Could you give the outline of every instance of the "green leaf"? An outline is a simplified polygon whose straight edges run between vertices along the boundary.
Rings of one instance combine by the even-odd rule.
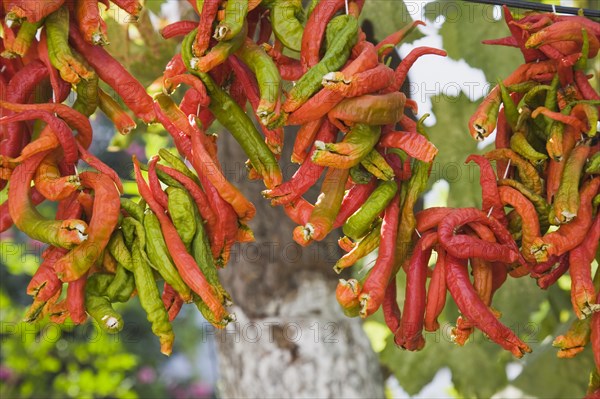
[[[526,358],[524,370],[513,383],[518,388],[527,394],[542,398],[547,397],[563,398],[570,397],[583,397],[587,387],[589,372],[594,366],[591,348],[589,347],[572,359],[556,359],[556,348],[551,347],[551,340],[533,348],[535,352]]]
[[[365,2],[359,21],[361,25],[365,20],[369,20],[373,27],[374,37],[377,42],[381,41],[389,35],[399,30],[403,27],[414,22],[405,3],[400,1],[378,0],[370,0]],[[410,43],[425,36],[416,29],[404,39],[402,43]]]
[[[503,17],[497,21],[494,17],[493,6],[457,1],[442,0],[427,4],[425,8],[425,14],[428,19],[433,20],[440,15],[444,15],[445,21],[440,31],[443,41],[443,48],[448,52],[448,56],[455,60],[464,59],[470,66],[482,69],[489,83],[495,83],[498,78],[505,78],[519,65],[524,61],[518,49],[510,47],[485,45],[481,44],[481,40],[500,38],[511,35],[505,23]]]
[[[432,127],[427,128],[430,135],[430,140],[435,144],[439,151],[432,167],[429,186],[441,179],[448,181],[450,188],[448,206],[453,207],[479,207],[481,203],[481,192],[479,188],[479,169],[473,162],[467,165],[463,162],[470,154],[481,153],[477,148],[477,142],[471,139],[468,133],[468,120],[478,105],[470,101],[462,92],[459,97],[450,97],[442,94],[432,97],[432,110],[436,118],[436,124]]]
[[[161,10],[161,6],[164,2],[164,0],[146,0],[144,3],[144,7],[146,8],[155,14],[159,14]]]

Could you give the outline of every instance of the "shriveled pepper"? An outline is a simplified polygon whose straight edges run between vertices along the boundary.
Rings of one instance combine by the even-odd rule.
[[[43,217],[33,206],[30,190],[30,183],[39,164],[45,157],[46,153],[39,153],[26,160],[15,168],[11,177],[8,193],[8,208],[11,218],[17,227],[31,238],[51,245],[68,249],[80,244],[88,239],[88,225],[84,221],[76,219],[56,220],[50,220]]]
[[[384,299],[385,291],[390,279],[394,276],[393,271],[395,259],[396,240],[398,231],[399,215],[400,210],[399,197],[395,196],[386,208],[381,229],[381,239],[378,256],[376,262],[364,283],[360,295],[360,316],[363,318],[374,313],[380,306]]]
[[[559,187],[553,202],[553,216],[558,223],[567,223],[572,219],[578,215],[579,201],[579,182],[587,158],[590,152],[590,147],[588,142],[582,142],[574,148],[571,152],[563,170]]]
[[[437,154],[438,150],[433,143],[432,143],[423,136],[417,133],[411,132],[395,131],[393,132],[385,133],[379,143],[380,146],[388,148],[390,147],[400,149],[407,153],[410,156],[424,162],[431,162]]]
[[[381,131],[380,127],[361,123],[357,123],[351,129],[340,143],[325,143],[319,140],[315,140],[315,150],[311,156],[311,160],[318,165],[339,168],[349,168],[359,164],[374,147],[379,139]]]
[[[196,232],[197,227],[196,212],[193,211],[195,206],[192,199],[186,190],[172,187],[167,188],[168,200],[168,208],[170,217],[184,244],[188,249],[191,248],[191,244]]]
[[[347,253],[342,256],[336,263],[333,268],[335,272],[339,274],[342,270],[355,264],[359,260],[373,251],[379,246],[381,238],[381,228],[380,224],[378,224]]]
[[[219,23],[216,29],[213,37],[219,41],[230,40],[241,32],[248,13],[248,0],[233,0],[227,2],[225,8],[225,18],[221,21]]]
[[[594,286],[591,274],[591,265],[594,259],[600,240],[600,216],[596,215],[587,234],[580,244],[569,252],[569,273],[571,277],[571,299],[575,312],[579,319],[583,319],[589,317],[595,312],[600,312],[600,303],[596,302],[597,291]]]
[[[330,110],[328,116],[329,120],[344,131],[348,129],[344,126],[351,126],[357,123],[361,123],[373,125],[384,125],[396,123],[400,120],[404,112],[404,105],[406,101],[406,96],[402,93],[395,92],[379,95],[366,95],[358,97],[345,99]]]
[[[84,172],[79,175],[83,186],[92,188],[94,192],[93,214],[88,229],[88,239],[82,244],[73,249],[55,264],[55,269],[61,280],[68,282],[75,280],[82,276],[102,254],[118,221],[120,208],[119,193],[110,178],[102,173]]]
[[[344,21],[344,26],[342,30],[328,48],[323,58],[297,81],[295,86],[288,93],[287,99],[283,105],[283,110],[288,113],[295,111],[303,104],[314,94],[318,91],[321,86],[322,77],[328,73],[334,71],[343,66],[350,55],[351,48],[356,44],[358,33],[358,22],[355,17],[348,15],[343,15],[336,18]]]
[[[345,185],[349,173],[348,169],[336,169],[330,168],[327,172],[325,176],[319,197],[312,212],[308,222],[303,226],[299,226],[294,229],[293,235],[295,241],[304,246],[308,245],[313,240],[320,241],[332,230],[335,219],[340,209],[344,193]]]
[[[343,231],[345,235],[356,240],[362,237],[368,232],[369,228],[375,219],[387,208],[388,204],[395,197],[397,190],[397,184],[393,181],[381,182],[375,190],[356,212],[349,217],[344,224]]]
[[[531,352],[530,347],[517,337],[514,332],[500,322],[478,296],[469,279],[467,272],[465,261],[457,259],[449,254],[446,257],[446,281],[448,289],[457,304],[460,311],[464,315],[493,340],[505,349],[510,351],[515,357],[520,358],[525,353]]]

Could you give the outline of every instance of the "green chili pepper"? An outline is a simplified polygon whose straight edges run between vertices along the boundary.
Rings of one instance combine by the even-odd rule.
[[[381,182],[378,187],[371,194],[362,206],[352,215],[347,219],[343,226],[343,231],[345,235],[355,240],[359,239],[368,233],[373,222],[384,211],[388,204],[394,197],[397,191],[397,184],[393,181]]]
[[[177,270],[169,254],[165,240],[161,230],[160,223],[153,211],[147,210],[144,216],[144,229],[147,237],[146,248],[147,253],[151,266],[155,267],[164,280],[176,290],[185,302],[191,302],[191,290],[184,282]]]
[[[108,298],[104,296],[104,292],[112,280],[113,276],[101,273],[94,273],[87,279],[86,286],[85,305],[87,313],[97,322],[101,329],[110,334],[118,333],[122,329],[124,324],[121,315],[114,310]]]
[[[144,207],[141,205],[136,203],[130,199],[121,197],[120,200],[121,207],[132,217],[138,221],[142,222],[144,218]]]
[[[159,154],[160,158],[169,164],[173,168],[182,173],[188,177],[192,179],[200,186],[200,182],[198,178],[187,166],[184,161],[183,161],[177,156],[173,154],[169,151],[163,148],[159,149]],[[158,168],[157,171],[158,174]]]
[[[236,53],[240,58],[254,73],[257,79],[260,93],[260,101],[256,110],[256,114],[262,124],[270,129],[280,126],[284,121],[278,107],[281,95],[281,77],[277,67],[273,60],[265,51],[263,47],[259,46],[251,39],[247,38],[243,46],[239,48]]]
[[[185,187],[180,183],[176,180],[163,171],[159,169],[156,169],[156,173],[159,179],[168,186],[180,189],[185,189]]]
[[[68,42],[69,30],[69,10],[65,7],[61,7],[46,18],[44,24],[47,36],[48,48],[48,54],[51,62],[54,67],[59,70],[61,77],[66,81],[73,84],[79,83],[81,79],[87,80],[93,78],[93,73],[78,61],[73,55]]]
[[[506,119],[510,126],[513,131],[516,129],[517,122],[519,117],[519,111],[516,105],[512,99],[508,90],[503,84],[501,80],[498,83],[500,88],[502,97],[502,101],[504,106],[504,111]]]
[[[600,152],[597,152],[588,160],[585,172],[589,174],[600,174]]]
[[[198,223],[197,229],[192,244],[192,254],[209,284],[214,287],[216,292],[221,297],[223,305],[228,306],[232,304],[231,296],[229,294],[222,286],[219,280],[215,263],[212,254],[208,237],[202,223]]]
[[[132,245],[132,263],[136,286],[138,293],[141,306],[146,311],[148,320],[151,324],[153,333],[160,339],[161,352],[166,355],[171,355],[174,335],[169,319],[168,314],[161,299],[159,291],[154,280],[154,276],[151,269],[142,253],[142,244],[137,236]]]
[[[117,263],[121,265],[128,270],[132,272],[132,263],[131,254],[125,242],[124,235],[121,230],[116,230],[112,235],[107,246],[110,253],[115,259]]]
[[[513,133],[510,139],[510,146],[512,150],[522,156],[529,161],[534,164],[540,164],[547,160],[548,156],[535,150],[529,142],[527,138],[526,133],[522,130],[518,130]]]
[[[286,47],[294,51],[300,52],[303,30],[302,21],[304,18],[304,13],[301,0],[286,0],[264,1],[261,4],[270,10],[270,18],[274,33],[278,40]]]
[[[189,250],[197,228],[197,216],[192,209],[195,207],[193,200],[187,192],[186,190],[170,187],[167,189],[168,199],[168,210],[174,225],[178,232],[178,233],[189,252]]]
[[[118,263],[116,274],[104,292],[111,302],[126,302],[130,299],[135,287],[135,282],[132,274],[122,265]]]
[[[317,5],[319,4],[320,0],[311,0],[307,7],[305,11],[306,19],[307,21],[314,10]]]
[[[77,85],[76,90],[77,96],[75,101],[72,108],[88,117],[94,113],[99,105],[99,98],[98,89],[99,79],[97,75],[89,66],[83,58],[78,53],[73,53],[73,56],[85,66],[90,69],[90,76],[86,79],[80,81]]]
[[[358,21],[354,16],[348,15],[341,15],[331,20],[330,24],[344,22],[343,28],[332,42],[320,62],[308,71],[297,81],[295,86],[289,92],[286,101],[283,106],[284,111],[290,113],[297,109],[322,87],[322,77],[328,73],[339,70],[346,62],[349,58],[352,47],[356,44],[358,37]]]
[[[546,150],[549,156],[554,160],[558,162],[562,161],[563,157],[563,142],[564,124],[558,121],[552,121],[549,126],[548,139],[546,145]]]
[[[374,176],[379,179],[385,181],[393,179],[395,175],[392,168],[378,151],[374,149],[370,152],[367,155],[361,162],[361,165],[369,172]]]
[[[234,37],[230,40],[220,42],[209,50],[206,54],[200,57],[194,57],[190,59],[190,64],[191,69],[206,73],[226,61],[228,57],[242,47],[247,34],[247,25],[244,19],[243,29]]]
[[[416,219],[414,213],[414,207],[418,199],[427,187],[430,169],[432,162],[426,162],[415,160],[411,177],[408,181],[403,183],[400,197],[402,202],[399,221],[399,228],[396,243],[395,262],[393,274],[394,276],[404,263],[410,253],[413,243],[412,236],[416,227]],[[423,123],[430,114],[425,114],[418,122],[417,127],[417,131],[428,139]]]
[[[582,142],[574,148],[571,152],[563,170],[559,187],[553,202],[553,209],[550,216],[555,219],[560,223],[567,223],[573,218],[577,216],[580,201],[579,192],[579,184],[584,165],[590,150],[589,142]]]
[[[214,81],[208,74],[198,72],[193,70],[190,65],[191,55],[191,44],[196,34],[196,30],[190,33],[184,40],[182,44],[182,58],[188,70],[200,78],[203,82],[211,99],[209,108],[218,121],[234,136],[248,157],[253,167],[264,180],[268,189],[281,183],[282,179],[281,171],[275,157],[267,146],[251,120],[240,106],[220,87]]]
[[[350,176],[355,184],[368,184],[371,180],[373,176],[373,175],[366,170],[361,164],[353,166],[350,170]]]
[[[23,21],[15,38],[10,48],[2,52],[1,56],[5,58],[23,57],[29,49],[37,33],[37,31],[42,24],[43,20],[39,20],[41,21],[33,22]]]
[[[248,0],[228,0],[225,7],[225,18],[220,22],[215,31],[214,38],[219,41],[230,40],[241,32],[248,13]]]
[[[512,179],[501,179],[496,183],[500,186],[509,186],[516,189],[528,199],[534,206],[538,215],[538,219],[540,224],[540,231],[547,231],[550,224],[549,217],[551,207],[542,196],[538,195],[522,183]]]
[[[587,30],[584,28],[582,28],[582,36],[583,42],[582,40],[581,54],[580,58],[577,60],[574,66],[574,69],[584,71],[587,69],[589,50],[589,38]]]
[[[358,123],[353,126],[350,131],[346,134],[341,142],[335,143],[326,143],[319,141],[315,141],[315,149],[311,159],[315,164],[323,166],[329,166],[339,168],[350,168],[360,163],[373,149],[379,140],[381,131],[380,126]]]

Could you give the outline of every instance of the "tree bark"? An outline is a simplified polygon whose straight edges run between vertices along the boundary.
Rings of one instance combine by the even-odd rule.
[[[232,309],[238,320],[216,334],[219,357],[219,396],[224,398],[285,397],[317,397],[372,398],[383,397],[383,383],[379,363],[361,326],[361,320],[345,318],[335,298],[335,289],[338,277],[331,268],[340,255],[336,242],[339,234],[332,233],[326,241],[302,248],[292,240],[292,231],[295,226],[285,215],[281,208],[274,208],[259,194],[263,183],[248,181],[244,168],[245,157],[239,146],[227,132],[222,132],[219,139],[220,155],[227,178],[236,184],[256,205],[258,216],[250,223],[257,242],[235,246],[228,267],[220,273],[225,286],[231,292],[235,305]],[[281,160],[288,160],[295,135],[286,128],[286,150]],[[283,161],[285,175],[288,179],[296,168]]]

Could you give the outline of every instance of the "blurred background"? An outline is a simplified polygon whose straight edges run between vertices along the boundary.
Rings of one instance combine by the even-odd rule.
[[[422,397],[583,397],[593,360],[590,347],[573,359],[558,359],[551,339],[565,331],[574,319],[569,298],[570,277],[564,276],[546,292],[539,289],[531,278],[510,279],[494,297],[494,307],[503,313],[502,320],[534,348],[534,352],[519,361],[477,332],[463,348],[451,344],[447,328],[425,335],[428,345],[418,354],[398,350],[379,313],[364,322],[344,319],[332,295],[338,276],[330,269],[338,256],[334,240],[317,249],[300,250],[291,240],[292,225],[278,222],[284,217],[280,210],[271,209],[237,168],[244,160],[235,156],[225,166],[233,182],[250,191],[259,211],[254,225],[258,243],[235,247],[232,262],[222,276],[237,303],[238,324],[224,332],[215,332],[196,310],[184,308],[173,324],[177,336],[172,357],[164,357],[136,298],[118,308],[125,320],[125,328],[117,337],[104,334],[90,321],[80,326],[20,322],[31,299],[24,291],[38,265],[44,247],[12,228],[0,236],[0,398],[22,397],[204,398],[236,396],[247,389],[248,377],[256,381],[256,391],[275,397],[313,396],[385,396],[391,398]],[[468,136],[467,121],[481,99],[498,79],[506,76],[523,61],[517,49],[483,46],[480,41],[509,35],[500,7],[446,0],[429,1],[367,0],[363,13],[363,29],[375,42],[417,19],[426,22],[397,49],[400,60],[416,46],[430,46],[446,49],[448,58],[424,57],[413,66],[405,92],[419,104],[419,117],[427,113],[430,138],[440,150],[422,206],[480,206],[477,168],[463,163],[468,154],[486,152],[494,137],[478,144]],[[157,30],[172,21],[195,18],[187,1],[146,0],[141,20],[131,24],[113,7],[107,11],[111,43],[108,48],[149,90],[156,90],[153,83],[177,49],[177,40],[163,41]],[[161,147],[173,147],[166,132],[158,125],[140,126],[128,136],[120,136],[100,110],[93,116],[94,134],[93,152],[119,172],[129,195],[135,196],[136,189],[131,177],[131,154],[147,159]],[[321,359],[342,388],[325,387],[322,392],[294,386],[305,384],[311,370]],[[544,1],[544,3],[597,9],[598,0]],[[439,322],[449,328],[459,313],[450,300]],[[364,274],[376,259],[373,253],[351,273]],[[600,59],[591,64],[597,91]],[[40,211],[52,214],[52,203],[39,206]],[[220,148],[228,158],[227,136]],[[283,168],[289,178],[296,168]],[[356,366],[339,359],[354,359]],[[527,10],[513,9],[514,14],[522,14]],[[1,192],[0,202],[4,202],[7,192]],[[273,366],[258,367],[263,360]],[[219,134],[219,125],[210,128]]]

